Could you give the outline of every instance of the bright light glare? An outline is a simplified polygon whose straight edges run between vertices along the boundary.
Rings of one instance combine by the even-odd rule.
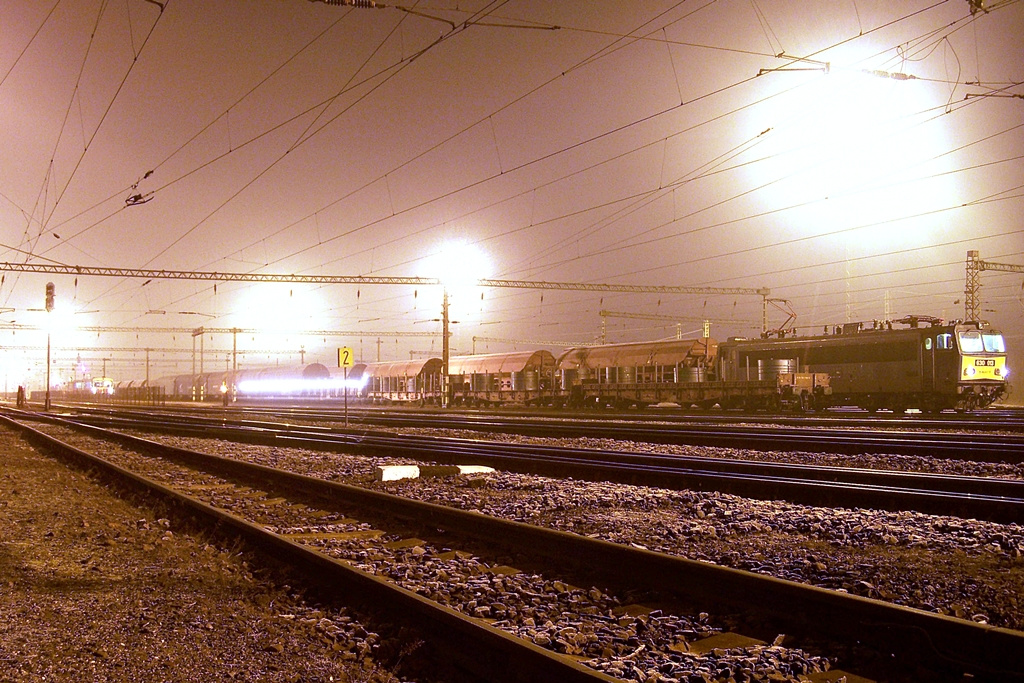
[[[323,321],[326,307],[319,291],[293,283],[256,283],[240,292],[232,320],[240,327],[275,334],[295,333],[324,327]],[[260,338],[259,345],[262,349],[289,348],[295,344],[287,339]]]
[[[442,283],[449,296],[450,315],[455,320],[466,321],[480,311],[481,305],[482,288],[478,287],[478,281],[491,277],[491,263],[486,254],[474,245],[459,241],[444,244],[433,256],[427,258],[424,263],[424,276],[438,278]],[[436,307],[440,309],[442,292],[437,291]],[[431,309],[435,306],[432,302]]]
[[[76,331],[77,327],[75,317],[75,311],[66,307],[56,306],[53,310],[45,314],[44,329],[52,334],[70,333]]]
[[[83,312],[75,310],[72,306],[58,304],[51,312],[39,312],[39,327],[42,335],[50,334],[53,344],[65,347],[73,347],[88,348],[96,344],[96,335],[80,329],[80,326],[87,325],[88,321],[84,319]],[[40,343],[45,344],[46,340],[45,336],[40,336]]]
[[[116,392],[111,379],[107,378],[103,378],[101,379],[94,379],[91,384],[90,389],[92,394],[104,393],[108,395],[112,395]]]
[[[6,350],[0,357],[0,372],[2,372],[5,379],[5,386],[9,387],[16,386],[26,386],[30,375],[29,363],[23,353],[18,353],[10,350]]]
[[[342,390],[347,386],[351,392],[360,390],[365,386],[367,377],[346,380],[341,378],[307,379],[284,379],[244,380],[238,384],[238,392],[244,394],[290,394],[306,392],[319,392],[335,390]]]
[[[946,142],[946,120],[934,110],[943,104],[934,88],[922,81],[885,78],[860,70],[833,69],[830,74],[814,76],[815,80],[769,100],[751,112],[751,125],[764,130],[763,139],[751,148],[750,155],[759,160],[750,167],[757,194],[773,208],[795,207],[785,215],[787,222],[800,234],[837,229],[847,225],[870,225],[926,211],[940,197],[953,202],[957,190],[943,174],[953,162],[939,155],[950,147]],[[884,243],[890,248],[901,239],[921,239],[886,225],[878,230],[856,233],[859,244]],[[761,78],[787,79],[795,76],[776,72]]]
[[[462,242],[451,242],[442,246],[440,250],[427,260],[427,268],[430,276],[438,278],[450,292],[462,290],[475,287],[478,281],[489,277],[491,266],[487,257],[477,246]]]

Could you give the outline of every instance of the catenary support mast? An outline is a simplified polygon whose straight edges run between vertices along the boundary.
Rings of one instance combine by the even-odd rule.
[[[981,306],[980,293],[981,286],[980,275],[981,271],[996,271],[1024,273],[1024,265],[1006,264],[980,260],[979,251],[970,249],[967,253],[965,295],[965,321],[980,321]]]

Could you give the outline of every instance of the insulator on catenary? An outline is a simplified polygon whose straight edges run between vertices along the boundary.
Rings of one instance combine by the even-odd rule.
[[[376,8],[378,4],[373,0],[310,0],[313,1],[317,1],[334,6],[348,6],[362,8]]]

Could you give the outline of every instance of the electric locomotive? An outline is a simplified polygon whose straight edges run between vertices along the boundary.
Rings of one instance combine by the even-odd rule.
[[[927,316],[909,316],[895,321],[845,324],[816,336],[761,339],[732,339],[719,345],[719,377],[733,380],[752,379],[769,367],[780,371],[828,373],[831,386],[828,406],[856,406],[872,412],[886,408],[898,413],[913,407],[929,413],[951,408],[962,411],[985,407],[1005,395],[1007,374],[1005,341],[1001,333],[976,322],[947,322]]]

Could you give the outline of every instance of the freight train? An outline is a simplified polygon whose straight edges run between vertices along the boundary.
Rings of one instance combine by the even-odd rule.
[[[1007,390],[1006,348],[1002,333],[977,323],[946,322],[921,315],[891,321],[847,324],[824,329],[820,335],[800,336],[790,333],[759,338],[685,339],[575,347],[555,355],[546,349],[449,358],[447,389],[442,381],[442,359],[434,357],[416,360],[357,364],[342,377],[319,364],[276,370],[279,382],[244,383],[240,374],[218,373],[202,377],[202,394],[217,395],[216,386],[229,386],[240,396],[269,394],[331,398],[347,394],[350,399],[381,404],[440,405],[446,389],[448,405],[526,405],[629,408],[669,403],[684,407],[759,410],[815,410],[852,405],[872,412],[882,409],[901,412],[914,408],[928,413],[949,409],[964,411],[984,407],[1004,396]],[[185,375],[169,379],[168,396],[195,395],[196,377]]]
[[[295,366],[277,366],[231,371],[219,371],[161,377],[151,382],[151,386],[160,387],[167,398],[181,400],[220,400],[228,393],[229,398],[265,396],[319,396],[328,393],[336,383],[332,379],[330,370],[320,362]]]

